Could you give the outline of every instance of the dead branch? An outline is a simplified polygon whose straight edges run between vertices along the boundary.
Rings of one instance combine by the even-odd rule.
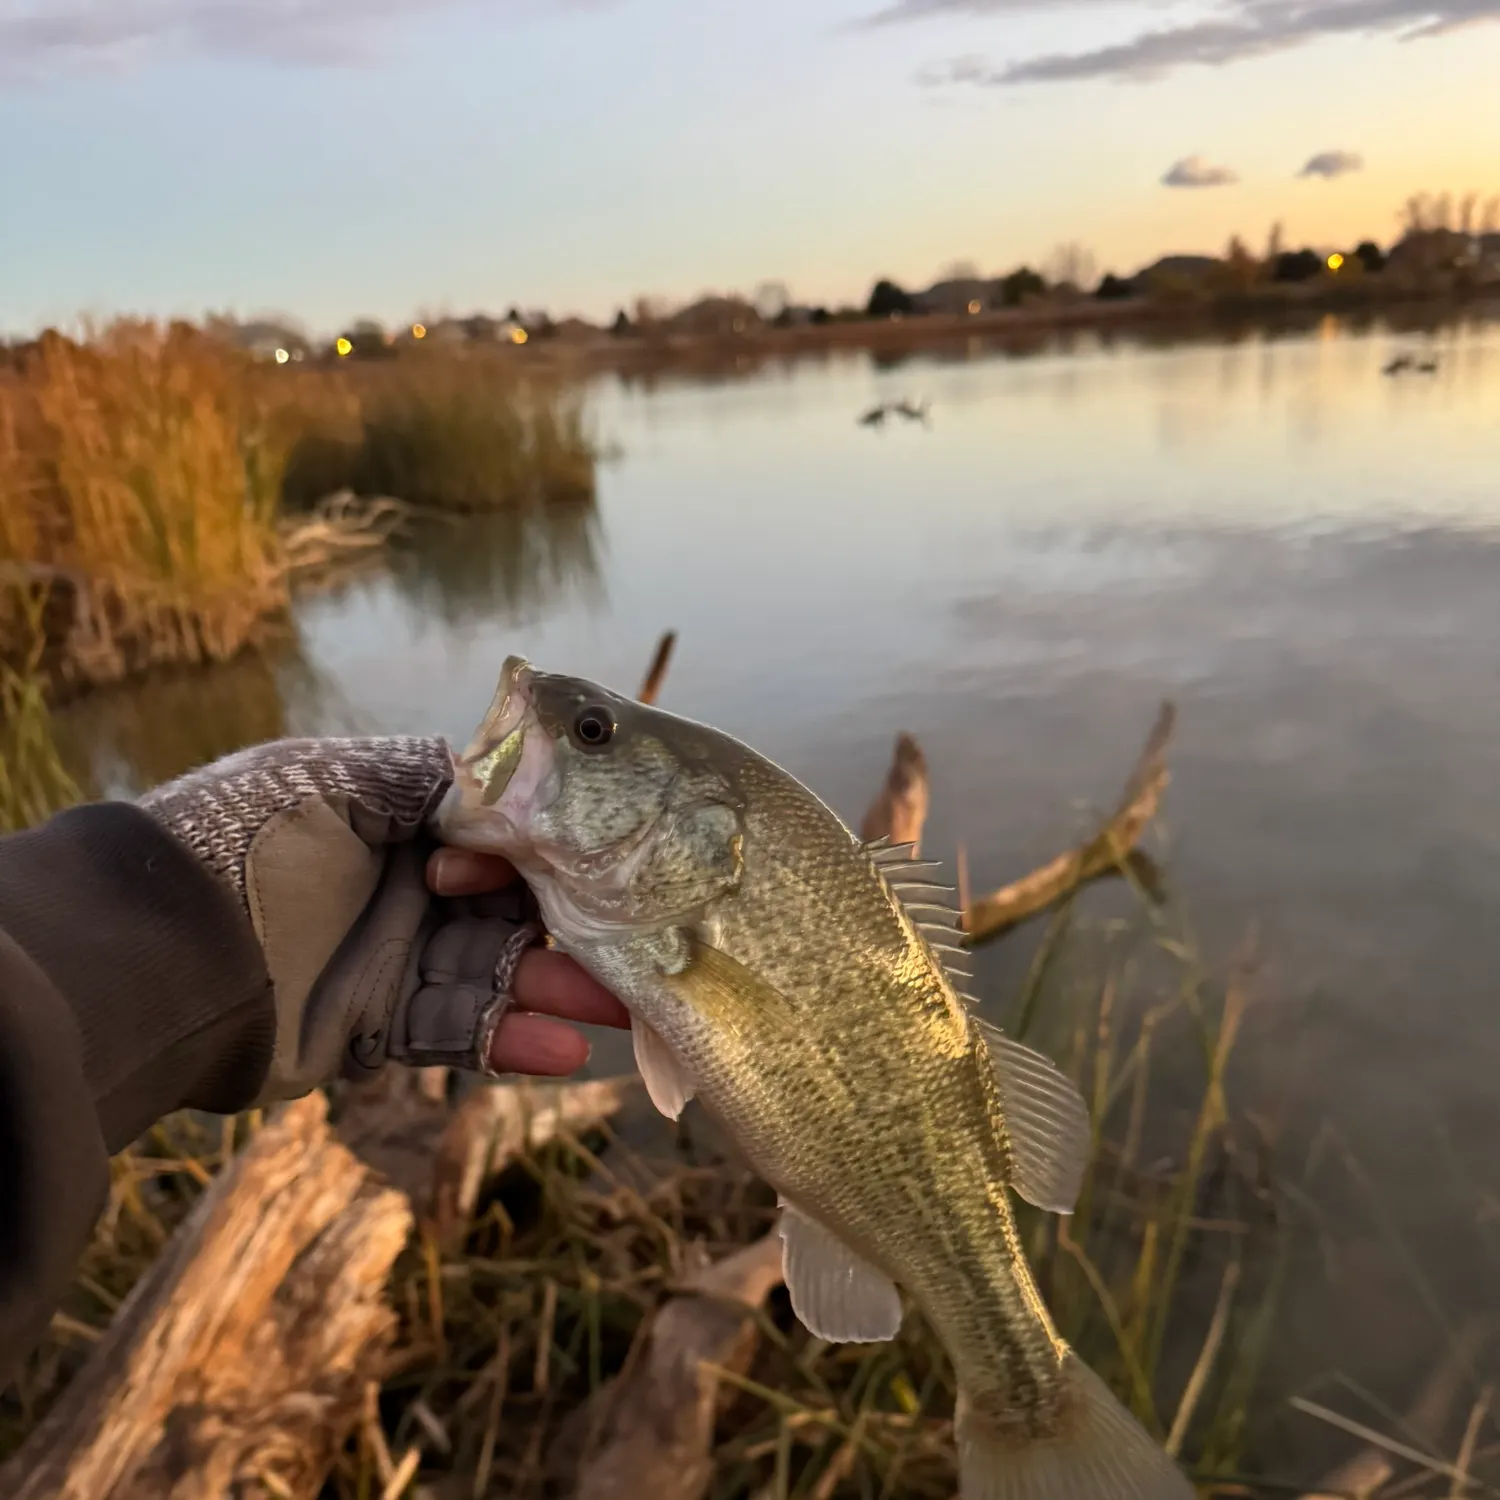
[[[758,1241],[687,1278],[680,1293],[661,1306],[654,1316],[641,1358],[600,1390],[559,1435],[557,1448],[563,1454],[583,1448],[585,1455],[577,1467],[574,1494],[581,1500],[698,1500],[706,1493],[713,1471],[711,1451],[719,1384],[716,1368],[747,1370],[759,1336],[751,1314],[782,1280],[782,1240],[774,1231]]]
[[[122,1308],[86,1368],[0,1474],[0,1491],[11,1500],[220,1500],[228,1494],[313,1500],[360,1413],[364,1384],[378,1377],[396,1324],[385,1297],[386,1278],[412,1227],[409,1206],[332,1137],[324,1095],[315,1093],[282,1109],[214,1184]]]
[[[391,497],[358,497],[351,491],[342,491],[326,498],[304,517],[283,522],[280,528],[283,574],[305,583],[333,574],[381,553],[395,534],[407,526],[416,512],[412,507]]]
[[[964,911],[964,924],[972,944],[989,940],[1060,901],[1090,881],[1126,870],[1140,879],[1149,892],[1160,884],[1152,863],[1134,846],[1155,816],[1169,776],[1165,753],[1175,724],[1175,707],[1165,701],[1116,809],[1090,841],[1063,854],[1028,875],[972,902]]]
[[[929,806],[929,783],[927,763],[919,744],[910,734],[903,732],[897,735],[892,761],[885,783],[867,812],[861,828],[861,838],[867,842],[886,837],[894,844],[911,844],[914,857],[918,850]]]

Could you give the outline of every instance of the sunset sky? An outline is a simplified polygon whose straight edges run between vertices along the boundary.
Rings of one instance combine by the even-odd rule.
[[[643,292],[674,299],[781,279],[801,301],[861,301],[878,274],[921,285],[961,259],[1000,272],[1075,239],[1122,273],[1165,251],[1219,251],[1234,231],[1258,248],[1277,217],[1294,244],[1394,238],[1398,205],[1417,190],[1500,192],[1500,0],[753,0],[25,0],[0,0],[0,331],[21,332],[83,314],[285,311],[324,331],[358,314],[386,319],[516,305],[605,317]]]

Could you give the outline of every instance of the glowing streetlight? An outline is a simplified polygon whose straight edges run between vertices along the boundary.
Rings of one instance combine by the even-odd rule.
[[[427,331],[426,327],[420,323],[414,323],[411,329],[412,337],[417,340],[425,338]]]
[[[510,338],[512,342],[517,345],[525,344],[528,340],[528,334],[524,328],[517,327],[511,330]]]
[[[337,340],[335,346],[337,352],[340,357],[346,357],[352,352],[353,346],[351,341],[347,337],[341,336]]]
[[[279,364],[284,364],[288,362],[290,358],[289,351],[284,348],[277,348],[275,352],[275,361]]]
[[[1333,252],[1327,258],[1326,264],[1330,271],[1336,272],[1340,269],[1344,262],[1344,257],[1339,252]]]
[[[968,304],[968,313],[971,315],[978,315],[982,309],[982,305],[979,299],[973,299]]]

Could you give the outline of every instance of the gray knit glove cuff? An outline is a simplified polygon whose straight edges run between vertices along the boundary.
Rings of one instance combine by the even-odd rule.
[[[241,899],[265,954],[277,1010],[276,1052],[261,1102],[299,1096],[338,1074],[369,1077],[389,1059],[418,1067],[438,1063],[487,1072],[494,1031],[512,1003],[511,983],[520,958],[543,937],[529,893],[520,885],[479,902],[433,898],[425,882],[425,863],[435,843],[426,827],[452,780],[449,747],[437,738],[286,739],[241,751],[146,794],[139,802]]]

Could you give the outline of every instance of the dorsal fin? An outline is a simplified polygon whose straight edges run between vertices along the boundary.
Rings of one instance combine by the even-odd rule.
[[[940,861],[911,859],[912,844],[892,845],[886,837],[863,845],[882,881],[921,935],[940,969],[963,999],[972,1004],[972,997],[962,994],[962,986],[970,984],[972,976],[957,889],[929,878],[942,869]]]
[[[993,1067],[1012,1158],[1011,1187],[1021,1198],[1047,1211],[1065,1214],[1073,1213],[1092,1150],[1092,1129],[1087,1105],[1077,1086],[1045,1055],[1008,1036],[976,1015],[969,1019],[983,1039]]]

